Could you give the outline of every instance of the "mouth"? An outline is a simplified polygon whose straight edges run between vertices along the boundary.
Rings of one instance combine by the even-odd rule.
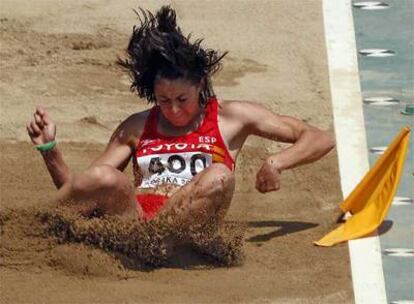
[[[171,115],[170,120],[176,122],[180,122],[185,120],[185,116],[181,114],[179,115],[172,116]]]
[[[175,126],[179,126],[181,127],[186,125],[186,121],[181,118],[174,118],[169,121]]]
[[[164,116],[164,119],[172,125],[172,126],[181,127],[185,126],[188,122],[186,116],[187,115],[180,114],[178,115],[172,115]]]
[[[172,120],[179,120],[183,118],[183,115],[173,115],[175,116],[171,116]]]

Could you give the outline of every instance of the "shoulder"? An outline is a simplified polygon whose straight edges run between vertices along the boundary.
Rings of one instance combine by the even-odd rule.
[[[144,111],[132,114],[118,125],[111,138],[111,142],[117,142],[121,144],[128,144],[131,140],[135,140],[141,136],[145,126],[146,121],[152,109],[149,109]]]
[[[237,120],[245,124],[249,124],[253,123],[259,119],[264,115],[271,113],[271,111],[261,104],[256,102],[249,101],[231,100],[219,100],[219,115],[226,119],[232,119]]]
[[[143,129],[143,128],[148,117],[151,111],[151,109],[146,110],[141,112],[135,113],[131,115],[123,121],[121,123],[118,127],[125,129]]]

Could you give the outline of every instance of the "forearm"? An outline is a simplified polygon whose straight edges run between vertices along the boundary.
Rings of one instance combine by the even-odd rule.
[[[283,170],[293,168],[300,165],[313,162],[319,159],[329,152],[335,145],[332,137],[326,132],[315,129],[305,129],[298,139],[293,145],[277,154],[271,156],[268,160],[271,163],[276,165],[279,170]]]
[[[47,168],[50,174],[55,185],[59,189],[65,183],[71,179],[72,175],[70,168],[66,165],[61,152],[56,145],[52,150],[45,152],[40,152],[45,162]]]

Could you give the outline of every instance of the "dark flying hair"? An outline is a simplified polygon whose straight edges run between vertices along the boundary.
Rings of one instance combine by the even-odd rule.
[[[154,16],[150,11],[146,11],[140,8],[140,12],[135,11],[140,21],[139,26],[134,26],[127,50],[127,59],[118,58],[118,64],[128,71],[132,81],[131,87],[131,91],[136,91],[140,98],[145,98],[150,102],[155,102],[154,83],[157,79],[164,78],[171,80],[182,78],[187,80],[198,86],[203,80],[203,87],[200,98],[200,103],[204,106],[210,96],[214,96],[214,93],[211,82],[211,76],[221,68],[221,60],[227,53],[220,54],[216,51],[211,49],[205,49],[201,47],[202,39],[195,40],[194,42],[190,42],[190,35],[184,36],[181,31],[176,22],[176,11],[169,6],[163,6]]]

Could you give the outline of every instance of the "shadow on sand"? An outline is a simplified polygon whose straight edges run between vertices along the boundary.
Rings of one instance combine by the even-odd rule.
[[[248,227],[255,228],[273,227],[278,228],[271,232],[263,234],[256,235],[245,240],[248,242],[263,242],[268,241],[274,238],[293,233],[316,227],[318,224],[306,222],[290,221],[252,221],[248,223]]]

